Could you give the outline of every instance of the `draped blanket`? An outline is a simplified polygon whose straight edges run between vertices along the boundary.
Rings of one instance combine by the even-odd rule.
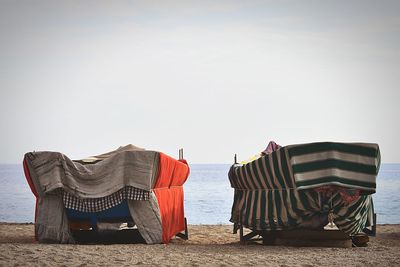
[[[24,158],[24,166],[25,174],[32,190],[37,198],[35,225],[36,234],[39,241],[46,242],[73,243],[74,241],[69,231],[65,208],[85,212],[98,212],[115,207],[127,199],[130,213],[140,232],[147,243],[168,243],[171,237],[184,229],[183,192],[183,184],[189,175],[189,169],[186,162],[176,160],[162,153],[154,151],[148,151],[129,145],[111,152],[79,161],[73,161],[63,154],[58,152],[28,152]],[[160,196],[159,190],[165,192],[164,196]],[[161,186],[163,180],[165,184]]]
[[[111,195],[126,186],[130,186],[147,191],[150,191],[155,181],[158,168],[158,152],[152,151],[122,151],[94,164],[82,164],[71,160],[66,156],[58,152],[31,152],[26,154],[25,158],[29,168],[31,177],[39,196],[41,196],[56,189],[60,188],[69,193],[81,198],[100,198]]]
[[[371,193],[375,192],[375,181],[379,166],[379,149],[377,145],[369,144],[319,143],[287,146],[244,165],[236,164],[231,167],[229,174],[231,186],[235,189],[231,220],[237,226],[241,224],[246,227],[255,230],[276,230],[291,229],[299,227],[320,227],[327,223],[327,216],[330,211],[333,215],[335,224],[340,229],[350,234],[356,234],[372,222],[373,209]],[[334,191],[329,195],[313,190],[324,186],[334,186],[344,187],[348,190],[361,190],[362,194],[355,197],[350,202],[343,199],[339,191]]]
[[[324,185],[336,185],[349,188],[357,188],[368,194],[375,193],[376,185],[376,176],[378,172],[380,164],[380,157],[379,148],[377,144],[354,143],[342,143],[325,142],[321,143],[316,143],[286,146],[290,159],[290,165],[293,171],[296,186],[298,190],[318,187]]]

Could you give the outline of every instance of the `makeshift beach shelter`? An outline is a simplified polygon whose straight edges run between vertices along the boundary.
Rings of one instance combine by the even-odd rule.
[[[78,233],[90,232],[95,233],[104,228],[109,229],[126,222],[125,228],[136,228],[146,243],[167,243],[175,234],[187,239],[187,231],[186,220],[184,216],[184,197],[183,186],[189,174],[189,166],[183,158],[183,151],[180,150],[179,161],[161,152],[145,150],[132,145],[128,145],[111,152],[81,160],[73,161],[63,154],[58,152],[32,152],[26,153],[23,162],[25,174],[30,187],[36,198],[35,227],[35,237],[40,242],[75,243],[79,237]]]
[[[245,241],[257,236],[267,239],[282,230],[305,229],[323,229],[328,222],[334,223],[340,230],[350,236],[354,236],[374,225],[375,216],[371,194],[375,193],[377,176],[380,164],[380,152],[377,144],[357,143],[320,142],[314,143],[291,145],[282,147],[278,146],[268,152],[264,152],[256,159],[245,164],[236,163],[230,168],[229,175],[231,186],[234,190],[234,199],[230,221],[234,223],[234,233],[241,229],[241,240]],[[248,235],[243,236],[243,227],[252,230]]]

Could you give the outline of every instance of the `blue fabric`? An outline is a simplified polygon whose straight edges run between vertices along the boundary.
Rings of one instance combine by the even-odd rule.
[[[124,218],[131,218],[128,205],[126,200],[124,200],[124,201],[117,205],[109,209],[104,210],[100,212],[84,212],[66,208],[66,213],[69,220],[73,220],[90,221],[93,229],[97,230],[97,221],[100,220],[115,219]]]

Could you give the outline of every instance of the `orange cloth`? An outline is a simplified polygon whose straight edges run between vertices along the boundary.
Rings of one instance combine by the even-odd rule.
[[[167,244],[172,237],[185,229],[184,216],[184,198],[183,185],[189,174],[189,168],[187,162],[184,160],[179,161],[160,152],[159,171],[157,181],[153,189],[157,199],[160,211],[162,223],[163,243]]]

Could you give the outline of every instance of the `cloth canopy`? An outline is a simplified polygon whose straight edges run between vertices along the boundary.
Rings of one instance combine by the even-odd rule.
[[[235,189],[231,220],[237,228],[239,224],[254,230],[276,230],[289,229],[309,225],[310,221],[321,215],[326,217],[329,211],[333,213],[334,221],[338,228],[350,234],[355,234],[372,223],[373,209],[371,194],[375,192],[376,178],[379,168],[380,159],[379,148],[376,144],[354,144],[326,142],[286,146],[246,164],[235,164],[230,168],[229,175],[231,186]],[[313,189],[323,186],[334,186],[338,186],[351,190],[360,190],[361,194],[350,202],[342,198],[339,191],[327,196]]]
[[[72,243],[73,239],[69,232],[67,218],[64,209],[68,208],[86,212],[96,212],[112,208],[127,199],[131,215],[146,243],[168,243],[171,237],[184,229],[183,190],[182,186],[189,174],[189,168],[185,160],[179,161],[159,152],[140,149],[131,145],[129,145],[108,153],[82,160],[73,161],[63,154],[58,152],[28,152],[24,158],[24,169],[29,184],[37,199],[37,205],[35,219],[35,231],[39,241],[50,241],[64,243]],[[160,182],[169,180],[165,185],[159,187]],[[161,189],[167,192],[165,196],[159,193]],[[178,181],[175,185],[172,181]]]

